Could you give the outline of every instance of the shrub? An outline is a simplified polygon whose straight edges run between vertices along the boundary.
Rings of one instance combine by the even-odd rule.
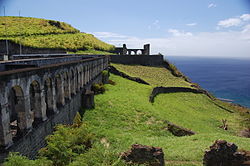
[[[94,92],[94,94],[103,94],[105,91],[106,90],[103,84],[101,83],[99,84],[94,84],[92,85],[92,89]]]
[[[117,84],[112,80],[108,80],[108,84],[115,85]]]
[[[107,70],[103,70],[102,73],[102,83],[105,84],[108,82],[109,78],[109,72]]]
[[[105,77],[109,75],[109,72],[107,70],[103,70],[102,72],[102,76],[106,76]]]
[[[52,164],[53,162],[48,160],[44,158],[39,159],[35,160],[29,160],[27,157],[19,155],[18,153],[10,153],[7,159],[6,159],[7,161],[3,163],[3,166],[50,166],[54,165]]]
[[[88,128],[86,124],[82,124],[79,128],[61,125],[56,126],[56,131],[51,135],[46,138],[48,143],[47,147],[43,148],[39,151],[40,156],[45,157],[46,157],[50,160],[52,160],[54,165],[59,166],[63,166],[68,164],[75,159],[75,157],[79,155],[80,154],[85,153],[92,145],[93,135],[91,134],[90,133]]]
[[[82,124],[82,118],[79,112],[78,111],[73,121],[73,123],[72,127],[80,127]]]

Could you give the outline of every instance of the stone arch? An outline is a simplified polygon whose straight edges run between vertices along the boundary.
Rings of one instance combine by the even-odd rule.
[[[82,64],[80,67],[80,88],[83,88],[84,82],[84,72]]]
[[[77,92],[79,89],[79,79],[80,79],[78,67],[75,67],[75,77],[76,75],[75,83],[76,81],[75,88]]]
[[[56,76],[55,74],[55,86],[56,104],[57,108],[58,108],[64,105],[65,103],[64,95],[64,91],[63,76],[62,78],[61,74],[57,74]]]
[[[10,121],[10,130],[13,140],[14,141],[18,140],[23,134],[25,132],[27,124],[26,109],[25,99],[24,95],[23,90],[20,86],[16,85],[17,86],[13,86],[9,91],[8,98],[8,106]]]
[[[135,51],[131,51],[131,54],[129,55],[136,55]]]
[[[42,105],[41,94],[41,88],[39,83],[36,80],[32,82],[31,83],[29,87],[30,106],[31,115],[32,119],[32,126],[34,127],[36,126],[43,121]]]
[[[140,50],[138,50],[137,53],[137,55],[142,55],[142,51]]]
[[[88,85],[90,78],[89,80],[90,76],[90,67],[89,62],[86,67],[87,67],[87,78],[86,76],[87,79],[86,80]]]
[[[73,69],[70,69],[70,74],[69,72],[70,80],[70,87],[71,95],[75,95],[76,94],[75,83],[75,73]]]
[[[88,84],[87,83],[87,66],[85,65],[83,66],[84,70],[84,85]]]
[[[49,77],[45,79],[44,84],[45,101],[46,105],[46,116],[48,117],[54,114],[55,110],[54,106],[53,102],[54,104],[53,91],[53,86],[51,78],[50,79]]]
[[[63,74],[64,84],[64,94],[66,99],[70,99],[71,98],[70,85],[70,78],[69,73],[65,71]]]

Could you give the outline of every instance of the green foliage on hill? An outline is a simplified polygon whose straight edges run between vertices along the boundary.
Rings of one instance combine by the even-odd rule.
[[[74,34],[62,34],[42,35],[38,35],[26,37],[17,37],[7,38],[10,40],[15,42],[16,43],[20,43],[25,46],[33,47],[38,48],[53,48],[69,50],[97,50],[110,51],[114,49],[114,46],[107,44],[96,38],[91,34],[81,33],[78,33]]]
[[[79,123],[74,123],[76,124],[72,126],[68,126],[58,125],[55,132],[51,135],[47,137],[47,141],[48,145],[40,150],[40,156],[45,157],[49,160],[53,161],[53,164],[57,166],[61,166],[66,165],[73,161],[75,157],[85,152],[90,148],[91,148],[92,144],[93,135],[89,133],[89,131],[87,125],[83,124],[80,126],[76,125]]]
[[[53,162],[44,158],[33,160],[29,160],[27,157],[19,155],[18,153],[10,153],[7,159],[6,159],[7,161],[2,165],[5,166],[53,166]]]
[[[75,52],[81,50],[79,51],[84,51],[89,50],[91,51],[86,52],[90,54],[96,51],[103,51],[108,52],[114,50],[114,46],[106,43],[98,39],[91,34],[81,33],[70,25],[63,22],[35,18],[21,17],[0,17],[0,40],[7,39],[17,44],[21,43],[23,46],[27,46],[37,48],[45,48],[58,49],[62,49]]]
[[[79,31],[70,25],[66,23],[52,20],[48,20],[44,19],[27,17],[16,17],[10,16],[6,17],[0,16],[0,37],[22,36],[38,35],[66,33],[78,33]]]

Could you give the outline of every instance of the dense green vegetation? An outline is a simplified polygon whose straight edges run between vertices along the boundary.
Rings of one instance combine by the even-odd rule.
[[[69,50],[96,50],[111,51],[114,47],[114,46],[107,44],[96,38],[93,35],[84,33],[77,33],[75,34],[61,34],[43,35],[31,36],[27,37],[23,37],[7,38],[10,40],[15,42],[16,43],[20,43],[23,45],[38,48],[55,48]]]
[[[119,158],[120,153],[129,149],[131,144],[138,143],[142,144],[162,147],[164,151],[166,160],[169,165],[202,165],[202,158],[206,149],[217,139],[224,139],[230,142],[233,142],[243,149],[250,149],[249,139],[236,136],[240,125],[238,120],[242,118],[239,113],[229,108],[234,113],[231,113],[215,105],[207,96],[202,94],[182,93],[162,94],[157,96],[153,104],[148,102],[148,97],[152,89],[152,86],[137,83],[111,74],[111,78],[117,85],[105,85],[107,91],[103,94],[97,95],[95,98],[96,108],[91,110],[86,110],[83,119],[84,124],[89,134],[93,135],[92,148],[89,149],[78,155],[71,155],[71,158],[66,160],[71,162],[69,166],[92,165],[126,165]],[[76,140],[81,137],[81,134],[68,134],[63,130],[70,130],[67,128],[53,134],[58,136],[50,143],[58,146],[48,146],[48,148],[56,149],[59,147],[67,148],[63,150],[63,155],[61,161],[68,157],[67,153],[73,151],[70,144],[71,140]],[[179,137],[173,136],[170,132],[165,129],[167,120],[183,127],[190,129],[198,133],[192,136]],[[228,132],[218,127],[221,125],[221,119],[227,119],[229,127]],[[52,159],[58,153],[51,153],[48,159]],[[67,138],[64,142],[66,135],[71,135],[72,138]],[[52,160],[54,165],[56,165],[55,160]],[[79,131],[84,130],[80,126]],[[65,161],[65,166],[69,163]],[[84,138],[85,131],[82,135]],[[46,158],[46,155],[41,156]],[[23,162],[27,162],[25,159]]]
[[[78,33],[79,31],[70,25],[66,23],[52,20],[48,20],[44,19],[27,17],[14,17],[10,16],[6,17],[0,16],[0,37],[22,36],[38,35],[47,34],[71,33]]]
[[[91,34],[81,33],[70,25],[63,22],[35,18],[21,17],[0,17],[0,40],[7,39],[15,43],[20,43],[24,46],[39,48],[49,48],[64,49],[70,51],[83,51],[88,54],[97,53],[105,53],[113,50],[114,46],[101,41],[92,35]]]

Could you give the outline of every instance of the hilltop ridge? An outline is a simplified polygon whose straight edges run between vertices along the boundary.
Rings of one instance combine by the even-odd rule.
[[[23,45],[23,46],[35,48],[58,49],[62,49],[66,51],[78,52],[79,51],[85,51],[85,53],[96,53],[96,51],[102,51],[99,53],[106,53],[114,50],[114,46],[106,43],[96,38],[94,35],[81,32],[77,29],[66,23],[58,21],[53,20],[49,20],[37,18],[27,17],[19,17],[9,16],[5,17],[1,16],[0,19],[0,40],[4,40],[6,39],[14,43]]]

